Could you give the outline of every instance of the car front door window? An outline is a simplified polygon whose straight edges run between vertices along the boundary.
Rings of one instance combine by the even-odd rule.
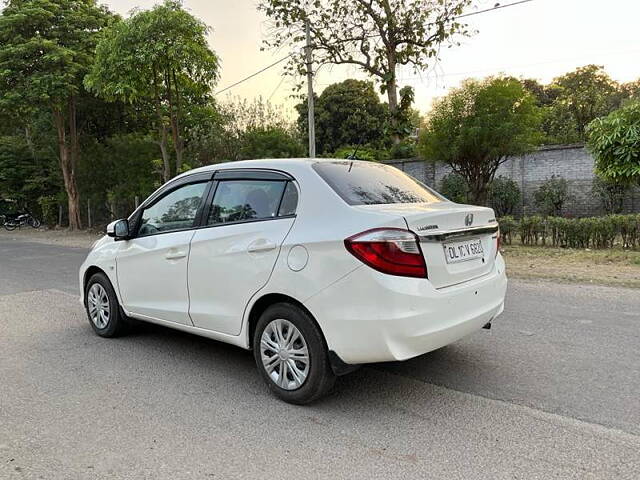
[[[192,228],[207,184],[205,182],[186,185],[175,190],[166,195],[143,211],[138,236],[144,236]]]

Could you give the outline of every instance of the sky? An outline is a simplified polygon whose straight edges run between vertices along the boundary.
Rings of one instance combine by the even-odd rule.
[[[463,40],[463,45],[444,50],[437,65],[417,74],[409,69],[399,72],[399,87],[411,85],[416,91],[415,107],[423,113],[427,112],[435,98],[445,95],[450,88],[458,86],[463,79],[501,73],[531,78],[547,83],[557,76],[587,64],[602,65],[615,80],[626,82],[640,78],[640,0],[535,0],[531,2],[468,17],[467,22],[478,34]],[[266,29],[266,18],[256,10],[257,0],[184,0],[185,8],[212,28],[208,38],[211,48],[221,57],[222,73],[217,89],[224,88],[283,57],[288,52],[260,51]],[[291,116],[297,100],[293,98],[294,79],[282,78],[282,67],[278,65],[221,95],[231,94],[250,99],[260,96],[284,107]],[[323,67],[316,75],[314,86],[318,94],[328,85],[349,78],[368,78],[352,66],[336,66],[331,68]],[[125,16],[133,8],[148,8],[159,1],[155,0],[102,0],[113,10]],[[494,6],[497,0],[476,0],[476,10]],[[502,0],[503,5],[515,0]]]

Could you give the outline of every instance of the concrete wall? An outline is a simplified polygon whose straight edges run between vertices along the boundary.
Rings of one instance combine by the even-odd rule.
[[[532,153],[523,156],[510,158],[500,166],[497,174],[510,178],[517,183],[523,195],[522,202],[516,214],[531,214],[536,212],[533,200],[533,194],[543,182],[553,175],[565,178],[568,182],[571,199],[564,208],[564,214],[571,216],[587,216],[603,214],[599,199],[593,196],[591,191],[594,178],[594,159],[582,145],[561,145],[543,147]],[[442,163],[432,163],[414,159],[394,160],[387,162],[419,179],[428,185],[437,189],[443,177],[450,172],[450,168]],[[634,187],[627,195],[625,202],[625,213],[640,213],[640,189]]]

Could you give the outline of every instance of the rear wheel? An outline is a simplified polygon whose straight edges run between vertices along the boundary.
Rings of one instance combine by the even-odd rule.
[[[17,225],[13,223],[7,222],[4,223],[4,228],[8,231],[12,231],[16,229],[17,227]]]
[[[334,383],[335,377],[329,363],[327,351],[321,331],[307,312],[297,306],[286,303],[278,303],[267,308],[259,318],[253,338],[253,349],[256,363],[261,375],[273,393],[286,402],[296,404],[304,404],[314,401],[328,392]]]
[[[90,277],[85,288],[85,306],[89,321],[96,334],[103,337],[115,337],[126,333],[128,325],[126,319],[122,313],[114,290],[109,280],[104,273],[96,273]]]

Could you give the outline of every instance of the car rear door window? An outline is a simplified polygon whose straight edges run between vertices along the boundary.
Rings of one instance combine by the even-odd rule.
[[[211,225],[276,218],[282,201],[286,186],[291,182],[266,180],[223,180],[218,183],[209,213],[207,224]]]
[[[162,197],[151,205],[143,210],[140,227],[138,235],[143,236],[166,232],[193,228],[196,217],[207,183],[203,182],[185,185],[174,190]]]
[[[396,168],[375,162],[353,161],[327,161],[315,163],[312,167],[326,183],[346,202],[350,205],[386,204],[407,203],[431,203],[443,201],[443,197],[408,175]]]

